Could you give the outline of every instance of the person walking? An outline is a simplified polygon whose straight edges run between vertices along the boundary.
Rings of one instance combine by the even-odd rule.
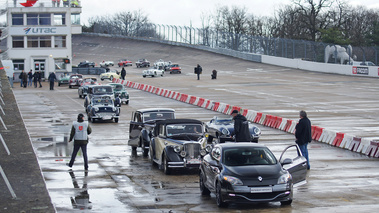
[[[121,71],[121,79],[124,80],[125,80],[126,73],[126,69],[125,71],[124,66]]]
[[[39,76],[38,72],[34,72],[33,77],[34,87],[37,88],[37,84]]]
[[[51,72],[49,75],[48,80],[49,78],[50,86],[50,90],[54,90],[54,84],[55,80],[57,80],[55,73],[56,72]]]
[[[88,160],[87,153],[88,135],[91,134],[92,130],[88,123],[88,121],[84,121],[84,116],[81,112],[77,117],[77,121],[74,121],[71,130],[69,142],[73,141],[74,139],[74,147],[71,158],[70,162],[66,165],[71,168],[73,165],[77,154],[80,148],[81,150],[83,155],[84,163],[84,169],[88,171]]]
[[[233,135],[235,135],[235,141],[238,142],[249,142],[251,141],[251,137],[249,129],[249,124],[245,116],[239,114],[238,110],[233,110],[231,114],[233,116],[234,124],[234,131]]]
[[[23,75],[25,74],[23,69],[19,75],[20,83],[20,87],[23,87]]]
[[[32,86],[33,76],[32,70],[30,70],[28,74],[28,86]]]
[[[197,80],[200,80],[200,74],[202,74],[202,68],[198,63],[197,65],[194,69],[194,73],[197,74]]]
[[[42,75],[41,71],[38,71],[38,77],[39,87],[42,88],[41,79],[42,81]]]
[[[295,128],[295,131],[296,143],[299,147],[303,156],[307,159],[307,168],[309,171],[310,167],[310,164],[309,159],[307,145],[312,141],[311,124],[310,120],[308,119],[307,114],[305,111],[301,110],[299,114],[300,116],[299,122],[297,124]]]
[[[28,81],[28,74],[24,72],[23,73],[22,77],[23,87],[26,88],[27,87]]]

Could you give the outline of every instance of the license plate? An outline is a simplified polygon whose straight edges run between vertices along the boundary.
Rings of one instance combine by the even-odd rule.
[[[110,116],[105,116],[104,115],[103,120],[109,120],[113,118]]]
[[[272,191],[272,187],[255,187],[251,188],[251,193],[271,193]]]
[[[202,162],[198,159],[191,159],[187,161],[187,164],[199,164]]]

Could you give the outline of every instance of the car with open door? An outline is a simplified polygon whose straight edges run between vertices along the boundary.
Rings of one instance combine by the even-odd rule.
[[[129,129],[129,136],[128,145],[132,147],[132,151],[136,151],[139,146],[143,149],[143,155],[146,156],[148,155],[150,142],[152,135],[152,131],[157,121],[167,119],[175,119],[175,110],[170,108],[147,108],[145,109],[140,109],[132,113]]]
[[[293,197],[293,188],[294,184],[302,184],[306,182],[307,164],[305,157],[302,155],[298,146],[294,145],[287,147],[283,152],[279,160],[275,156],[268,147],[260,144],[245,142],[230,142],[215,145],[210,153],[204,156],[200,168],[199,179],[201,195],[208,195],[213,192],[216,196],[216,202],[219,207],[225,207],[230,203],[250,203],[273,202],[281,202],[282,205],[291,205]],[[283,158],[286,156],[291,156],[291,158]]]

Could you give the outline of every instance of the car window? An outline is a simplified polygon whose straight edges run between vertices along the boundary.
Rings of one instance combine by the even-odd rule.
[[[230,118],[224,118],[215,120],[215,124],[219,125],[232,123],[233,121],[232,117]]]
[[[199,124],[171,124],[166,126],[167,132],[167,136],[169,136],[181,134],[203,134],[203,130],[201,125]]]
[[[277,161],[275,157],[270,150],[264,147],[237,147],[239,148],[225,149],[223,155],[223,163],[228,166],[236,166],[257,165],[273,165],[277,163]]]
[[[174,119],[174,113],[172,112],[146,112],[143,114],[143,118],[144,122],[150,121],[153,120],[162,119],[160,120],[169,119]]]

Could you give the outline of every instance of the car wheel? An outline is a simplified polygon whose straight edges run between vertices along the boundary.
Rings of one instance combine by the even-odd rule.
[[[155,77],[155,75],[150,76],[153,77]]]
[[[110,80],[113,81],[113,76],[112,77],[111,75]]]
[[[101,78],[101,81],[104,81],[104,78]]]
[[[168,160],[165,153],[163,155],[163,163],[162,161],[163,169],[165,174],[168,175],[170,174],[171,170],[168,166]]]
[[[205,180],[203,172],[201,172],[199,178],[200,190],[202,195],[210,195],[211,191],[210,193],[209,189],[205,186],[204,181]]]
[[[82,98],[83,96],[79,94],[79,98]]]
[[[124,104],[128,105],[129,104],[129,100],[124,102],[126,103]]]
[[[93,123],[95,122],[95,119],[91,117],[90,118],[90,122]]]
[[[70,90],[72,87],[70,84],[69,86]]]
[[[143,78],[146,78],[146,75],[143,75]]]
[[[227,203],[223,201],[221,193],[221,186],[220,182],[218,182],[216,188],[216,202],[218,206],[224,208],[222,207],[227,207]]]
[[[291,205],[292,201],[292,199],[291,199],[287,201],[282,201],[280,202],[282,206],[283,205]]]
[[[114,119],[115,123],[118,123],[119,119],[120,118],[116,118]]]
[[[150,159],[152,166],[155,166],[156,164],[154,160],[154,154],[152,150],[152,148],[153,147],[149,146],[149,153]]]
[[[172,72],[169,73],[172,74]]]
[[[58,87],[59,86],[62,84],[58,83]]]

